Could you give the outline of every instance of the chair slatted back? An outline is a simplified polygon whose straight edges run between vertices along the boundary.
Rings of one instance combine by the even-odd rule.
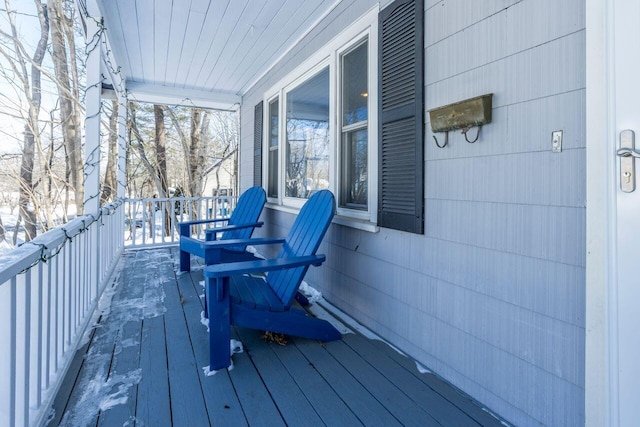
[[[254,186],[246,190],[240,197],[228,221],[228,225],[238,225],[256,223],[259,218],[266,201],[266,195],[264,189],[258,186]],[[251,227],[239,229],[227,231],[223,232],[219,240],[238,239],[249,239],[255,229]],[[231,247],[228,249],[237,252],[244,252],[247,246]]]
[[[304,204],[292,226],[277,256],[282,258],[311,255],[315,254],[332,220],[335,210],[335,200],[333,194],[327,190],[322,190],[317,192]],[[309,267],[297,267],[299,268],[270,272],[267,276],[267,281],[286,307],[290,306],[306,272]]]

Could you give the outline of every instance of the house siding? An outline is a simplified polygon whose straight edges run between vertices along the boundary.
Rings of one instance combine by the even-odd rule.
[[[425,111],[486,93],[493,93],[493,123],[484,126],[476,144],[468,144],[459,132],[449,132],[449,145],[443,150],[435,146],[426,113],[425,134],[425,235],[419,235],[381,228],[377,234],[333,224],[319,250],[328,256],[323,267],[310,269],[306,280],[322,291],[326,299],[517,426],[584,425],[584,353],[586,228],[585,91],[585,5],[583,0],[535,0],[478,2],[474,0],[425,0]],[[242,100],[242,188],[251,184],[253,134],[253,106],[262,99],[265,90],[376,3],[368,1],[343,2]],[[267,208],[263,215],[266,225],[258,234],[284,235],[295,216]],[[551,132],[563,130],[563,152],[551,153]]]

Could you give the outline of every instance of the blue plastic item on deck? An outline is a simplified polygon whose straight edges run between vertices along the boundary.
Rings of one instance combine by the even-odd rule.
[[[227,245],[282,243],[282,247],[274,259],[237,262],[207,266],[204,270],[209,321],[210,347],[210,369],[215,370],[230,366],[230,324],[238,326],[325,341],[340,340],[341,334],[328,321],[305,315],[305,311],[291,306],[309,265],[319,266],[324,262],[325,256],[315,254],[334,216],[335,202],[333,194],[325,189],[314,194],[303,206],[285,239],[265,239],[231,240],[220,244]],[[267,273],[266,278],[253,276],[252,273]]]
[[[256,227],[260,227],[264,224],[258,221],[266,200],[266,195],[264,189],[258,186],[254,186],[245,191],[239,198],[235,208],[229,218],[208,220],[198,220],[179,223],[180,237],[180,271],[190,271],[190,253],[205,259],[205,264],[210,265],[215,263],[240,261],[257,259],[254,255],[246,251],[246,244],[228,245],[224,247],[207,246],[207,242],[247,239],[251,236]],[[191,226],[210,223],[223,222],[227,222],[225,226],[205,229],[206,237],[205,241],[191,237]],[[217,238],[218,232],[222,235]]]

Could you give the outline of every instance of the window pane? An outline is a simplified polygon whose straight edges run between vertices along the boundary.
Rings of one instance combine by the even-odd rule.
[[[342,181],[341,204],[343,206],[355,209],[367,209],[368,195],[368,133],[367,128],[343,133],[343,139],[342,156],[343,162]]]
[[[329,182],[328,170],[329,146],[329,68],[327,67],[314,77],[287,93],[287,111],[286,115],[287,139],[285,195],[289,197],[307,198],[316,190],[328,188]]]
[[[268,165],[268,181],[267,196],[277,198],[278,196],[278,147],[279,119],[278,110],[279,102],[277,98],[269,104],[269,122]]]
[[[347,54],[343,56],[343,83],[342,94],[343,104],[342,108],[343,120],[343,126],[348,125],[367,120],[368,116],[367,102],[368,96],[368,74],[367,57],[368,43],[365,42]]]

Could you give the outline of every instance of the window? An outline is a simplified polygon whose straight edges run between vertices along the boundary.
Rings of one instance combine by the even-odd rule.
[[[339,205],[343,207],[362,210],[367,210],[368,200],[368,101],[368,42],[366,41],[341,56],[342,75],[341,82],[342,111],[341,116],[341,146],[339,159],[341,164]]]
[[[329,189],[336,195],[338,220],[365,229],[374,230],[377,221],[378,173],[376,168],[378,156],[377,108],[373,108],[377,103],[378,11],[375,7],[327,44],[313,52],[310,57],[265,93],[264,132],[263,162],[265,187],[271,203],[288,207],[297,208],[318,189]]]
[[[268,163],[267,168],[268,172],[267,185],[267,196],[271,198],[278,198],[278,161],[279,157],[278,153],[279,137],[279,102],[277,98],[269,103],[268,124],[269,128],[268,135]]]
[[[285,196],[290,197],[307,199],[314,191],[329,188],[329,68],[327,67],[317,74],[286,94],[286,163]]]

